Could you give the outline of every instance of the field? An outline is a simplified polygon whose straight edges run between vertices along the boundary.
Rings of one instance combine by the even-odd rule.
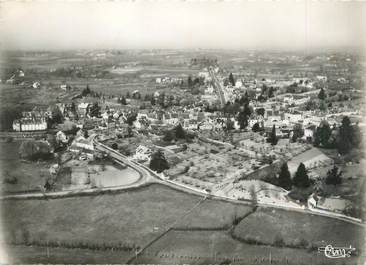
[[[47,200],[25,200],[3,201],[3,222],[7,232],[7,240],[21,242],[24,238],[24,234],[29,234],[29,240],[67,241],[71,239],[77,242],[81,241],[102,243],[111,242],[144,245],[162,232],[170,225],[174,223],[197,203],[201,198],[173,190],[164,186],[152,185],[137,191],[122,192],[116,195],[105,195]],[[209,203],[206,211],[196,213],[198,217],[187,216],[191,219],[200,219],[192,224],[196,226],[202,226],[204,221],[207,226],[217,227],[231,224],[235,208],[238,214],[247,210],[245,206],[231,207],[222,211],[215,203]]]
[[[57,248],[49,248],[48,251],[49,256],[47,256],[47,247],[39,247],[13,246],[5,245],[4,248],[6,249],[9,260],[6,262],[13,264],[26,263],[31,264],[38,263],[47,264],[51,263],[64,264],[81,264],[85,263],[90,264],[117,263],[125,263],[134,253],[130,251],[97,251],[75,249]],[[6,263],[0,259],[1,264]]]
[[[262,259],[267,260],[270,251],[273,261],[277,260],[277,264],[286,264],[286,258],[290,261],[300,261],[304,264],[313,264],[314,259],[325,264],[330,264],[315,252],[310,253],[305,249],[266,246],[261,244],[272,244],[275,236],[281,234],[287,244],[296,238],[304,238],[310,242],[331,243],[337,245],[352,245],[359,249],[362,245],[361,239],[354,241],[361,232],[358,227],[331,219],[278,210],[274,212],[260,208],[253,214],[249,206],[239,205],[208,199],[199,204],[202,198],[188,194],[157,184],[153,184],[140,189],[110,194],[43,200],[2,200],[4,234],[6,242],[22,245],[11,246],[9,253],[21,253],[18,258],[24,262],[45,262],[44,248],[39,248],[48,241],[53,244],[63,244],[76,248],[81,245],[88,248],[80,250],[73,261],[69,259],[73,249],[50,248],[55,261],[76,262],[85,255],[86,260],[98,262],[102,259],[103,251],[90,251],[98,246],[126,245],[136,247],[142,247],[162,235],[163,237],[156,241],[144,251],[142,256],[136,262],[157,262],[163,264],[187,262],[191,264],[206,264],[213,261],[213,255],[216,251],[217,261],[224,261],[227,257],[231,260],[235,257],[253,262],[244,264],[262,264]],[[128,255],[129,251],[122,251],[120,256],[116,252],[104,251],[108,262],[123,262]],[[248,235],[259,240],[259,245],[240,241]],[[237,240],[231,237],[231,228],[235,221],[245,217],[232,231]],[[170,227],[174,227],[166,235],[162,234]],[[26,243],[34,246],[25,247]],[[40,251],[39,257],[34,253]],[[288,225],[284,226],[284,219]]]
[[[282,238],[286,245],[290,245],[303,240],[316,246],[321,246],[329,244],[337,245],[351,245],[361,250],[364,245],[363,230],[361,227],[341,221],[313,215],[281,210],[267,209],[260,208],[254,213],[247,217],[236,226],[233,233],[237,237],[244,240],[252,239],[267,244],[275,244],[276,239]]]
[[[41,185],[42,186],[45,184],[46,178],[49,174],[49,170],[50,162],[29,162],[20,160],[17,152],[21,142],[18,141],[9,143],[1,142],[0,145],[0,173],[1,191],[12,192],[16,192],[30,190],[39,190]],[[4,183],[4,179],[9,176],[13,176],[17,178],[17,183],[13,184]]]
[[[154,263],[161,264],[221,264],[225,261],[230,261],[230,264],[278,264],[278,265],[289,264],[305,265],[312,264],[355,264],[356,258],[346,260],[344,259],[335,261],[327,259],[324,255],[315,251],[310,252],[306,250],[285,248],[277,248],[266,246],[260,246],[247,244],[239,242],[233,239],[224,231],[193,231],[189,232],[185,231],[171,231],[147,249],[145,253],[136,260],[133,261],[138,264]]]

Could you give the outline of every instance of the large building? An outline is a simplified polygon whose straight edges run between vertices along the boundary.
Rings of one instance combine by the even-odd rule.
[[[47,123],[46,119],[47,115],[45,112],[36,111],[33,111],[29,112],[23,112],[22,114],[22,118],[14,120],[12,126],[14,131],[42,131],[47,129]]]

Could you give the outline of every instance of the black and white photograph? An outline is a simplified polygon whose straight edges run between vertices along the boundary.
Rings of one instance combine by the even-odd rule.
[[[30,0],[18,1],[2,0],[0,4],[0,264],[257,265],[366,265],[366,161],[364,140],[366,132],[365,105],[366,75],[366,1],[263,0],[203,1],[132,0],[118,1],[67,0],[55,1]]]

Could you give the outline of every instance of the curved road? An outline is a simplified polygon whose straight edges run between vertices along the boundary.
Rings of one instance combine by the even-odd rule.
[[[48,196],[61,196],[73,194],[91,194],[105,190],[123,190],[129,188],[138,187],[150,183],[157,183],[165,185],[177,190],[207,198],[207,197],[218,200],[239,204],[252,205],[252,201],[248,200],[238,200],[226,197],[213,195],[208,193],[172,182],[169,182],[163,179],[155,172],[140,163],[129,160],[126,156],[94,139],[94,142],[96,149],[105,152],[112,157],[112,158],[125,164],[136,170],[142,176],[139,182],[126,186],[119,186],[102,188],[86,189],[69,191],[47,192],[48,193],[41,192],[21,194],[5,195],[0,197],[0,199],[15,199],[40,198]],[[255,204],[260,207],[280,209],[288,211],[292,211],[326,217],[340,220],[360,226],[366,227],[366,224],[358,221],[354,218],[334,213],[313,211],[307,208],[299,208],[280,206],[270,204],[259,203]]]

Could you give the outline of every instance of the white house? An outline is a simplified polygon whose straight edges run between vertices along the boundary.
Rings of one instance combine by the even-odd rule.
[[[78,153],[86,153],[89,157],[93,157],[94,149],[95,151],[94,145],[92,139],[92,137],[86,138],[84,136],[80,135],[76,137],[73,142],[69,148],[70,151]]]
[[[78,106],[78,111],[81,116],[83,116],[87,114],[89,106],[89,103],[80,103]]]
[[[32,87],[36,89],[40,87],[40,82],[37,81],[33,83]]]
[[[136,149],[136,151],[133,157],[134,160],[141,161],[149,161],[151,157],[152,151],[151,149],[145,146],[141,145],[139,145]]]

